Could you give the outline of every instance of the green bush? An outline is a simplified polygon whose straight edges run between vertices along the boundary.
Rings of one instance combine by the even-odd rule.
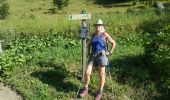
[[[53,0],[54,5],[55,5],[59,8],[57,9],[62,9],[67,6],[68,6],[69,2],[69,0]]]
[[[140,27],[143,29],[144,39],[144,44],[143,42],[145,49],[145,54],[146,54],[148,59],[148,63],[151,63],[155,65],[161,64],[165,61],[169,59],[168,56],[169,58],[170,37],[169,33],[170,31],[170,18],[168,17],[163,17],[163,18],[159,20],[153,21],[144,22]],[[168,64],[169,63],[170,66],[170,62],[169,62],[163,64],[167,66]]]
[[[158,86],[161,91],[162,91],[163,95],[163,97],[168,98],[168,94],[170,93],[170,78],[169,80],[170,74],[170,33],[170,17],[161,17],[163,18],[155,21],[149,21],[144,23],[139,27],[142,28],[144,30],[143,33],[144,34],[143,43],[145,50],[145,58],[144,60],[147,65],[149,65],[149,69],[151,74],[152,75],[154,80],[158,82]]]
[[[6,0],[0,0],[0,19],[4,19],[9,13],[9,6]]]
[[[25,64],[33,63],[33,59],[36,60],[42,60],[41,57],[44,58],[44,54],[40,54],[39,56],[35,55],[39,52],[40,53],[44,52],[43,53],[48,50],[52,50],[52,51],[49,51],[53,53],[56,52],[60,52],[60,54],[57,54],[57,57],[60,56],[64,58],[68,58],[68,59],[72,58],[72,59],[77,57],[75,55],[79,49],[76,48],[80,47],[80,46],[79,42],[74,39],[63,38],[63,37],[57,35],[57,33],[46,34],[42,35],[38,34],[29,34],[19,33],[21,34],[16,34],[14,37],[12,34],[12,37],[6,37],[4,41],[8,43],[4,43],[3,48],[3,52],[4,53],[0,54],[0,77],[7,78],[5,77],[10,77],[12,72],[13,71],[19,67],[24,65]],[[65,49],[69,52],[73,52],[71,53],[65,53],[65,51],[64,50],[62,54],[61,51],[61,50]],[[51,49],[55,49],[53,50]]]

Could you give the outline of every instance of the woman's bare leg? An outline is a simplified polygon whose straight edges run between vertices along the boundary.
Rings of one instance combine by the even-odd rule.
[[[88,65],[85,72],[84,87],[87,88],[88,88],[89,83],[90,81],[90,77],[92,70],[92,65]]]

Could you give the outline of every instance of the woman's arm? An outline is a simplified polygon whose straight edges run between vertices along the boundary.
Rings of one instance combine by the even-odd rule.
[[[115,41],[113,40],[109,34],[105,32],[106,39],[111,43],[111,47],[109,51],[110,55],[112,54],[114,49],[116,45]]]

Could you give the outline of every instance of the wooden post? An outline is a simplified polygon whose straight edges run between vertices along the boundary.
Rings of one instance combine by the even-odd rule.
[[[2,47],[2,42],[4,42],[4,40],[0,40],[0,53],[2,53],[3,52]]]
[[[86,38],[82,39],[82,82],[84,82],[84,78],[86,66],[86,39],[84,39]]]
[[[89,31],[88,27],[87,26],[86,19],[91,19],[91,14],[87,14],[87,13],[84,9],[81,14],[70,14],[69,16],[69,20],[77,20],[81,19],[82,20],[82,24],[80,30],[80,35],[82,43],[82,71],[81,69],[82,77],[82,82],[84,82],[84,77],[86,66],[86,41],[87,35]]]
[[[82,82],[84,82],[84,78],[86,66],[86,36],[85,36],[83,37],[82,38]],[[86,30],[87,28],[86,20],[84,19],[82,19],[82,29]],[[86,14],[86,11],[82,11],[82,14]],[[80,33],[83,34],[87,34],[84,32]]]

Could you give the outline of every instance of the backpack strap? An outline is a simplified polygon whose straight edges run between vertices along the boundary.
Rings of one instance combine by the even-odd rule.
[[[102,38],[104,41],[105,43],[106,41],[105,32],[102,32]]]
[[[102,32],[102,38],[104,42],[105,47],[105,51],[109,50],[108,49],[108,40],[106,39],[105,32]]]

